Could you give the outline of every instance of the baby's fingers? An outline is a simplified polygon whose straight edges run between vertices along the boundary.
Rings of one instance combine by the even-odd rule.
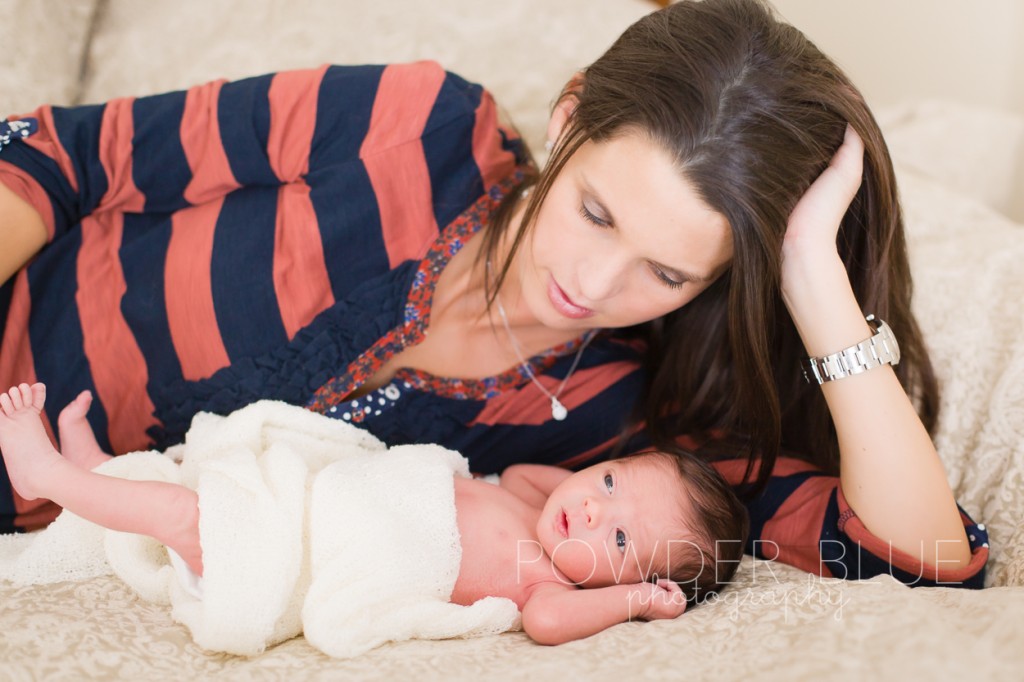
[[[685,611],[687,604],[686,598],[678,584],[671,580],[661,579],[656,582],[656,586],[651,596],[652,604],[652,618],[673,618],[679,616]]]
[[[682,591],[678,584],[674,581],[667,579],[659,579],[656,584],[663,589],[670,593],[679,594],[681,595]]]

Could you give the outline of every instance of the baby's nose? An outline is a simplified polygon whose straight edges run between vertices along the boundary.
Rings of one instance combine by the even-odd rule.
[[[599,523],[600,511],[600,506],[594,498],[585,498],[583,505],[588,529],[591,528]]]

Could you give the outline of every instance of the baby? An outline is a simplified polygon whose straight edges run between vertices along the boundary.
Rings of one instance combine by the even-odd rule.
[[[462,550],[458,576],[449,601],[467,606],[489,596],[510,598],[521,611],[523,630],[539,643],[554,644],[582,638],[627,620],[673,618],[684,612],[688,601],[700,600],[729,580],[742,553],[746,530],[746,512],[724,481],[709,467],[689,456],[652,452],[598,464],[575,473],[558,467],[526,464],[508,467],[496,485],[477,479],[454,477],[456,519]],[[105,528],[151,536],[178,554],[195,574],[203,575],[197,493],[186,486],[157,481],[131,481],[90,471],[106,460],[85,418],[92,397],[85,391],[63,410],[57,422],[64,455],[53,448],[39,416],[45,401],[45,386],[21,384],[0,395],[0,444],[12,486],[26,499],[49,498],[72,512]]]

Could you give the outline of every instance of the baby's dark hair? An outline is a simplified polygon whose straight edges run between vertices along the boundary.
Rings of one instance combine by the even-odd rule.
[[[660,567],[664,574],[656,577],[667,577],[678,584],[690,604],[700,603],[719,591],[732,580],[743,554],[749,532],[749,518],[745,507],[731,487],[714,467],[682,448],[650,450],[625,457],[625,460],[654,457],[664,460],[677,473],[683,498],[677,525],[681,528],[678,539],[685,542],[673,543],[667,557],[667,564]]]

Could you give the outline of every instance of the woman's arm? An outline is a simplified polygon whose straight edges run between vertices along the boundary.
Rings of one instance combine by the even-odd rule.
[[[945,563],[927,566],[923,562],[919,551],[909,554],[898,550],[869,530],[851,507],[842,492],[838,476],[829,475],[804,460],[788,457],[777,458],[763,493],[745,501],[753,532],[747,543],[746,552],[769,562],[778,561],[824,577],[858,580],[886,574],[911,587],[926,586],[961,587],[975,589],[983,587],[988,556],[988,535],[983,524],[977,523],[961,510],[961,522],[969,536],[972,556],[968,566],[958,567]],[[743,486],[747,458],[736,457],[729,459],[717,459],[711,463],[732,486]]]
[[[845,497],[868,531],[912,556],[921,556],[925,563],[953,569],[968,565],[971,555],[964,527],[941,462],[927,432],[891,366],[885,365],[857,375],[822,384],[821,388],[837,431],[840,454],[840,482]],[[783,245],[782,296],[810,356],[818,357],[831,354],[870,338],[873,333],[858,303],[836,246],[838,226],[861,181],[864,148],[860,137],[848,126],[845,141],[826,170],[802,198],[791,215]]]
[[[592,589],[577,589],[563,584],[549,583],[535,588],[522,609],[523,630],[533,639],[542,644],[559,644],[590,636],[617,624],[634,620],[674,619],[685,611],[687,601],[676,583],[663,579],[656,583],[621,584]]]
[[[0,286],[7,282],[10,277],[24,266],[46,243],[47,233],[43,220],[38,211],[2,183],[0,183],[0,243],[3,247],[0,251]]]
[[[530,505],[539,509],[543,507],[551,492],[564,480],[572,475],[572,471],[560,467],[532,464],[517,464],[510,466],[503,471],[499,480],[500,487],[505,488],[522,499]]]
[[[366,128],[339,114],[336,126],[319,123],[317,115],[325,106],[321,100],[346,103],[380,80],[378,71],[323,67],[315,69],[277,73],[231,82],[215,81],[181,91],[136,98],[120,98],[103,104],[67,108],[44,106],[17,120],[31,124],[31,133],[13,138],[0,154],[0,183],[34,208],[42,217],[49,239],[58,239],[88,215],[104,212],[165,214],[218,199],[241,187],[275,187],[298,180],[310,171],[311,165],[347,162],[357,157]],[[24,263],[24,258],[4,257],[5,270]],[[368,110],[374,101],[357,103]]]

